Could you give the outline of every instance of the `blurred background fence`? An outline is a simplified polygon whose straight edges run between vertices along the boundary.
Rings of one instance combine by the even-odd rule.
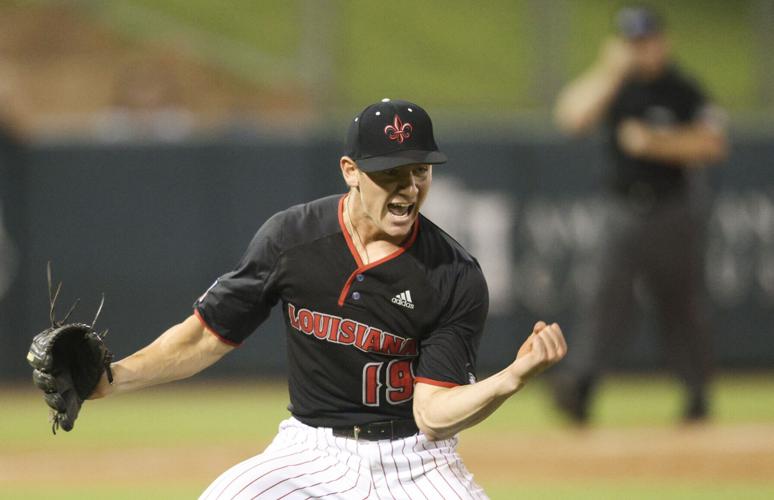
[[[254,232],[267,217],[289,205],[344,190],[336,168],[347,120],[367,103],[386,96],[420,101],[431,113],[450,163],[437,169],[427,214],[480,257],[494,302],[480,361],[484,372],[503,366],[537,317],[561,319],[571,336],[595,275],[597,241],[606,224],[601,179],[607,160],[601,139],[565,140],[552,129],[549,109],[560,85],[592,61],[602,39],[610,32],[610,17],[623,1],[524,0],[477,3],[439,0],[378,2],[346,0],[292,1],[117,0],[103,1],[0,1],[0,316],[0,378],[28,377],[24,356],[32,334],[46,326],[45,261],[53,259],[55,274],[65,282],[62,306],[81,296],[80,318],[89,317],[104,290],[108,299],[101,324],[112,329],[111,344],[120,356],[128,354],[189,313],[192,301],[220,274],[233,266]],[[665,12],[679,60],[730,113],[733,147],[728,162],[693,179],[709,218],[705,273],[716,357],[724,369],[772,367],[774,356],[774,175],[774,0],[661,0],[649,2]],[[286,359],[278,313],[242,349],[210,374],[281,373]],[[654,336],[640,335],[618,362],[621,369],[660,367]]]

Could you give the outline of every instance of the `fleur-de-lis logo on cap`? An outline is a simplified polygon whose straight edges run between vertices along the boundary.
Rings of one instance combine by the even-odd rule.
[[[410,122],[403,123],[397,113],[394,118],[393,124],[388,125],[384,128],[384,132],[390,140],[396,141],[401,145],[406,139],[410,138],[413,127]]]

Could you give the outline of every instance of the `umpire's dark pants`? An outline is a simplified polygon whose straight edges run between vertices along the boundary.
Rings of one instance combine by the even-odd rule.
[[[586,410],[598,378],[634,331],[639,330],[636,314],[635,285],[641,285],[650,301],[661,337],[666,357],[687,389],[686,417],[702,417],[706,409],[706,387],[710,369],[710,343],[704,306],[703,265],[704,218],[691,204],[688,196],[676,195],[669,198],[647,203],[623,198],[614,199],[611,206],[610,223],[602,247],[599,282],[591,305],[571,346],[568,363],[578,403]]]

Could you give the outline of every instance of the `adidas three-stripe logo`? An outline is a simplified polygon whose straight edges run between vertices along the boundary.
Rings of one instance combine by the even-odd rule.
[[[394,296],[390,301],[395,304],[400,305],[409,309],[413,309],[416,307],[412,301],[410,289],[400,293]]]

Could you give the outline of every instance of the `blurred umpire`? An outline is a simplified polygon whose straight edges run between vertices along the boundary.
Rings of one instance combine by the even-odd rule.
[[[585,133],[601,123],[608,139],[612,165],[608,178],[612,201],[609,227],[604,235],[600,275],[592,304],[568,357],[569,370],[555,384],[555,398],[561,410],[579,424],[588,420],[590,401],[602,370],[622,347],[622,341],[638,328],[634,319],[635,288],[647,292],[658,322],[667,358],[685,386],[687,396],[683,416],[686,421],[704,420],[708,413],[707,386],[710,369],[710,348],[705,313],[702,309],[703,229],[705,222],[699,212],[692,172],[724,159],[727,147],[722,113],[708,101],[700,87],[680,70],[670,58],[670,44],[660,15],[645,7],[624,7],[616,16],[618,35],[604,42],[596,63],[563,89],[556,103],[555,116],[560,129],[573,134]]]

